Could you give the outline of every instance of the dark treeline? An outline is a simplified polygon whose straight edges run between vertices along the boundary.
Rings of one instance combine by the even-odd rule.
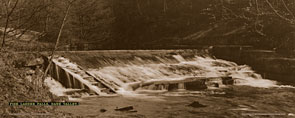
[[[209,23],[207,19],[209,18],[207,15],[201,14],[202,10],[206,8],[212,0],[205,1],[203,0],[130,0],[126,1],[118,0],[114,0],[113,6],[114,10],[114,15],[116,19],[114,23],[114,36],[115,42],[120,42],[115,44],[119,44],[119,46],[139,46],[151,44],[154,45],[164,45],[168,43],[171,44],[177,44],[179,39],[204,28],[208,27]]]
[[[9,34],[8,37],[2,36],[2,41],[12,35],[13,33],[17,34],[31,30],[36,31],[41,33],[39,40],[43,42],[55,42],[64,15],[66,11],[66,6],[72,2],[68,18],[63,31],[60,45],[78,44],[89,43],[95,44],[97,48],[137,48],[157,46],[180,45],[206,45],[227,44],[254,45],[258,47],[271,48],[294,49],[294,43],[295,5],[294,0],[70,0],[2,0],[0,20],[2,34]],[[13,31],[16,29],[22,29],[18,31]]]

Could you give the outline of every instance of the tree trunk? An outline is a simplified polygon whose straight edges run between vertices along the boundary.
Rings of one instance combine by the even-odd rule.
[[[9,18],[7,16],[6,21],[3,33],[2,42],[2,46],[1,47],[3,48],[5,44],[6,34],[9,22]]]
[[[43,81],[44,79],[44,78],[47,74],[51,65],[52,65],[52,60],[54,56],[54,54],[57,49],[60,39],[62,33],[66,20],[69,13],[70,8],[73,2],[71,2],[68,6],[66,12],[65,17],[64,15],[63,21],[61,25],[57,39],[55,45],[54,50],[52,52],[51,56],[49,60],[49,63],[44,73],[41,78]]]

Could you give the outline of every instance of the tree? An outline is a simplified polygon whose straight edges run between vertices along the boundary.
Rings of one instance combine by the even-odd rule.
[[[4,2],[2,2],[2,6],[6,6],[2,9],[4,9],[4,22],[0,22],[2,24],[4,24],[4,29],[2,39],[2,48],[3,46],[4,48],[6,39],[8,38],[17,37],[14,39],[19,39],[25,33],[30,30],[39,31],[40,31],[40,22],[42,22],[38,19],[42,18],[42,11],[47,7],[51,5],[49,4],[43,4],[43,3],[39,1],[29,0],[10,0],[6,1],[4,0]]]
[[[112,22],[113,18],[111,15],[111,10],[108,4],[108,1],[102,0],[90,0],[86,2],[83,0],[78,0],[73,6],[73,7],[70,24],[71,24],[71,32],[73,36],[74,37],[78,37],[80,41],[87,42],[99,42],[110,37],[110,26]]]
[[[285,47],[280,47],[285,43],[291,40],[295,40],[293,35],[295,28],[295,19],[294,15],[295,11],[295,7],[294,0],[216,0],[215,3],[210,5],[205,12],[206,14],[211,16],[211,20],[212,24],[226,24],[227,27],[234,29],[237,29],[242,26],[244,30],[243,34],[249,37],[244,37],[247,39],[240,39],[243,40],[255,40],[262,43],[254,43],[254,44],[264,45],[268,47],[275,48],[287,48]],[[290,44],[289,47],[293,47]]]
[[[5,42],[6,34],[9,23],[9,21],[11,16],[14,12],[16,7],[17,7],[19,0],[17,0],[14,2],[11,0],[7,0],[9,1],[1,1],[4,3],[5,9],[5,18],[6,16],[5,21],[5,25],[3,33],[2,41],[2,45],[1,47],[3,48],[5,44]],[[13,4],[13,6],[10,5]]]
[[[43,81],[45,76],[46,77],[49,70],[53,62],[52,63],[52,58],[53,60],[55,52],[58,48],[58,44],[59,44],[62,33],[67,19],[70,9],[72,5],[75,1],[76,0],[71,0],[73,1],[67,1],[67,5],[68,3],[66,10],[66,12],[63,18],[61,26],[59,30],[59,31],[56,41],[55,46],[51,54],[49,61],[49,63],[46,68],[44,73],[41,78]]]

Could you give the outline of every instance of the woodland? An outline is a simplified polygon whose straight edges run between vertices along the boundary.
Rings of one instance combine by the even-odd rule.
[[[151,48],[187,45],[252,45],[258,48],[273,49],[294,50],[295,38],[294,32],[295,18],[295,0],[123,0],[62,0],[1,0],[0,7],[1,46],[5,48],[6,40],[12,40],[17,41],[27,33],[38,34],[36,41],[46,43],[55,43],[60,31],[62,31],[59,43],[59,47],[70,45],[92,44],[97,49],[128,49]],[[64,25],[62,30],[60,30],[62,24]]]

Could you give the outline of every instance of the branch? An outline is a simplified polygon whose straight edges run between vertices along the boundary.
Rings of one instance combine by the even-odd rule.
[[[16,30],[20,29],[28,23],[29,23],[29,22],[36,14],[37,13],[41,11],[41,10],[45,8],[46,7],[43,7],[33,12],[22,24],[12,29],[13,30],[6,31],[6,33],[12,32]],[[26,27],[25,29],[27,29]]]
[[[19,1],[20,0],[17,0],[14,5],[10,12],[7,14],[7,17],[10,17],[14,11]]]
[[[8,15],[7,13],[6,23],[5,21],[5,26],[2,39],[2,44],[1,48],[3,48],[5,44],[6,35],[6,31],[8,27],[9,21],[9,17],[11,16],[15,9],[17,5],[19,0],[17,0],[14,5],[10,12],[8,14],[8,6],[6,5]]]
[[[21,16],[15,19],[10,19],[10,21],[15,21],[19,19],[25,18],[25,17],[29,16],[29,18],[32,17],[33,14],[40,12],[44,9],[45,9],[53,4],[48,4],[50,5],[43,6],[41,5],[33,8],[32,14],[21,15]]]
[[[259,19],[260,10],[259,9],[258,0],[255,0],[256,8],[257,12],[254,26],[255,31],[259,34],[263,36],[265,36],[264,32],[263,34],[262,31],[262,27],[259,31],[257,28],[257,24],[259,23],[258,19]]]
[[[278,10],[276,10],[273,6],[269,1],[270,0],[265,0],[270,7],[274,12],[274,13],[282,19],[287,21],[291,24],[295,24],[294,21],[294,20],[289,19],[285,17],[278,12]]]
[[[294,20],[295,18],[295,17],[293,13],[291,11],[286,4],[284,0],[281,0],[283,4],[286,9],[291,15],[293,18]]]
[[[143,14],[141,10],[140,4],[138,0],[136,0],[137,4],[138,11],[140,15],[144,15]]]

